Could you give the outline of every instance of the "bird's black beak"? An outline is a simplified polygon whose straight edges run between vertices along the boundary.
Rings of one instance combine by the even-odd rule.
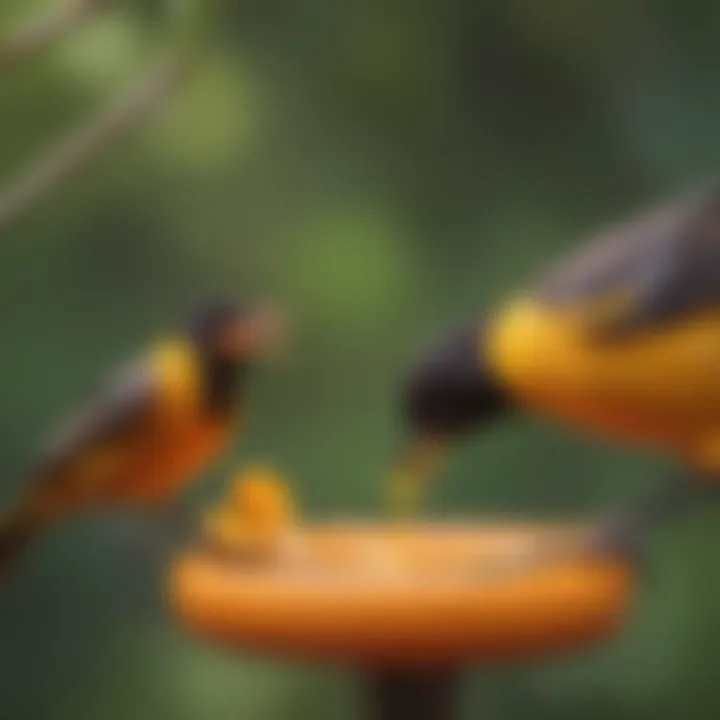
[[[220,340],[223,354],[237,359],[248,360],[261,360],[277,357],[285,346],[288,334],[286,317],[282,311],[274,305],[266,304],[253,309],[239,316],[235,322],[230,324]]]

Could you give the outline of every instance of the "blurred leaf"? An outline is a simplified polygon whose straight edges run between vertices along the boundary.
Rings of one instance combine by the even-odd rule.
[[[215,57],[199,65],[183,92],[169,106],[167,112],[155,122],[149,142],[151,150],[158,153],[167,162],[188,172],[207,172],[224,166],[228,157],[238,158],[256,143],[261,128],[260,111],[252,78],[238,61],[232,64],[220,58]]]
[[[393,305],[405,295],[411,277],[406,255],[403,229],[385,208],[371,205],[334,203],[310,215],[299,228],[295,237],[288,242],[285,275],[287,285],[294,290],[298,302],[310,312],[333,324],[344,325],[357,322],[370,322],[379,315],[393,311]]]
[[[90,89],[104,89],[118,86],[134,74],[140,71],[151,56],[147,39],[138,26],[130,17],[114,10],[75,32],[71,40],[63,44],[56,51],[57,61],[71,72],[76,79]]]

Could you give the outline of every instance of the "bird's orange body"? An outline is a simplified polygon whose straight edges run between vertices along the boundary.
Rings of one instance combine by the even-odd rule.
[[[499,312],[483,340],[482,352],[486,353],[497,376],[522,403],[547,415],[620,441],[666,449],[681,454],[696,466],[720,469],[720,309],[710,308],[611,343],[597,341],[589,330],[582,313],[544,305],[536,300],[523,298],[508,305]]]
[[[189,420],[183,427],[176,427],[170,432],[160,428],[149,434],[143,446],[135,448],[133,459],[127,463],[127,473],[114,484],[104,490],[102,499],[124,501],[133,504],[158,504],[180,493],[186,484],[215,459],[229,440],[229,429],[225,424],[214,421]]]
[[[128,447],[128,468],[115,487],[108,488],[110,494],[116,493],[119,500],[154,504],[173,496],[204,467],[218,455],[230,439],[231,427],[227,419],[211,416],[202,409],[203,389],[199,383],[202,376],[197,367],[195,355],[181,344],[167,344],[159,347],[152,356],[153,373],[158,379],[158,396],[145,424],[145,433],[134,446]]]
[[[112,434],[104,440],[81,448],[76,455],[45,476],[35,495],[35,507],[40,514],[49,518],[97,505],[126,504],[140,506],[155,506],[176,496],[195,475],[216,457],[227,443],[235,426],[227,416],[209,414],[204,406],[205,391],[196,353],[183,342],[162,343],[149,354],[148,365],[154,391],[151,402],[127,430]]]

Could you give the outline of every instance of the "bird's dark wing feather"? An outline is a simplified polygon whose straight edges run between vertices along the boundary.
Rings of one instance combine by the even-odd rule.
[[[153,402],[155,390],[150,364],[145,359],[127,365],[113,375],[87,404],[74,412],[59,426],[42,453],[32,475],[37,476],[51,474],[81,456],[86,449],[100,445],[131,430],[142,421]]]
[[[714,190],[697,194],[675,203],[667,204],[600,235],[577,253],[571,255],[538,284],[534,293],[543,304],[564,308],[591,308],[605,298],[626,294],[626,301],[617,304],[609,314],[602,316],[596,329],[607,337],[620,336],[645,330],[720,303],[720,191]]]

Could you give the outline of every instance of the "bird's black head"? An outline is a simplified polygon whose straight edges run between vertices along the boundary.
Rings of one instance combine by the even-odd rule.
[[[430,438],[445,442],[452,440],[500,416],[509,407],[509,400],[504,389],[493,376],[483,352],[483,326],[474,325],[443,340],[424,355],[410,373],[404,392],[404,411],[405,421],[411,434],[417,438]]]
[[[205,305],[191,319],[187,327],[187,335],[195,346],[204,365],[208,387],[208,398],[212,408],[223,409],[231,406],[241,372],[271,352],[282,341],[283,327],[280,313],[270,306],[222,301]]]
[[[221,301],[203,306],[192,318],[188,327],[188,335],[205,356],[238,364],[244,364],[260,358],[273,349],[281,338],[282,326],[280,314],[276,309],[266,305]]]
[[[478,323],[441,341],[432,347],[410,371],[403,393],[403,417],[407,435],[391,476],[393,494],[398,493],[402,503],[418,504],[424,485],[437,474],[442,464],[448,445],[470,431],[499,417],[510,407],[510,401],[504,390],[493,376],[483,350],[485,329]]]

